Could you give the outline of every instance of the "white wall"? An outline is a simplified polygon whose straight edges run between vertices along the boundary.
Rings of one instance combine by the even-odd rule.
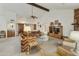
[[[4,16],[0,16],[0,31],[3,30],[7,31],[6,30],[6,20]]]
[[[73,30],[73,26],[71,24],[73,23],[73,20],[74,20],[74,10],[73,9],[51,9],[50,12],[45,12],[45,11],[36,8],[34,9],[34,14],[36,16],[39,18],[37,19],[38,21],[37,22],[40,22],[40,24],[42,25],[42,28],[40,30],[44,32],[44,31],[48,31],[48,26],[49,26],[49,24],[52,21],[56,20],[57,19],[60,20],[61,23],[62,23],[63,26],[63,33],[64,33],[64,36],[69,36],[69,33]],[[26,12],[23,11],[23,13],[22,13],[21,9],[20,12],[19,11],[18,8],[17,8],[18,7],[17,4],[16,5],[13,5],[6,8],[2,8],[2,6],[0,6],[0,24],[2,24],[3,21],[5,23],[6,20],[15,19],[16,20],[17,16],[16,16],[16,13],[18,16],[19,17],[19,15],[25,18],[24,19],[28,24],[30,21],[28,21],[28,17],[30,17],[32,15],[28,13],[32,13],[30,12],[31,10],[30,10],[31,9],[29,5],[28,8],[26,11],[28,11],[29,8],[30,11],[26,13]],[[16,7],[16,9],[13,10],[13,9],[10,9],[10,7],[12,7],[13,6],[14,7],[15,6]],[[0,27],[1,30],[4,25]],[[27,15],[28,16],[27,19],[25,19]],[[4,19],[4,20],[1,19]],[[23,14],[24,13],[24,15]],[[6,28],[4,27],[4,28]],[[27,5],[26,6],[27,6]],[[16,6],[17,6],[17,7]],[[24,9],[23,9],[24,10]],[[23,16],[22,15],[23,15]],[[25,16],[24,15],[25,15]],[[30,19],[29,19],[30,20]],[[5,21],[4,21],[5,20]],[[45,29],[46,28],[46,29]]]
[[[6,19],[4,15],[3,14],[3,9],[1,5],[0,6],[0,30],[6,30]]]
[[[4,8],[1,6],[0,7],[0,32],[2,30],[7,31],[7,29],[11,29],[7,26],[11,24],[9,24],[10,22],[10,20],[14,20],[14,25],[15,23],[14,30],[16,31],[16,13],[13,12]],[[15,33],[16,33],[17,32],[15,32]]]
[[[47,31],[48,31],[48,26],[49,28],[50,22],[51,22],[58,19],[62,24],[63,26],[63,32],[64,36],[69,36],[70,33],[73,29],[73,25],[70,25],[73,23],[74,17],[74,10],[72,9],[58,9],[50,10],[50,12],[45,12],[43,11],[42,10],[38,11],[40,10],[38,9],[35,11],[38,12],[39,11],[40,12],[42,11],[41,15],[42,15],[42,16],[38,18],[36,22],[39,22],[42,26],[40,29],[39,27],[37,28],[44,32]],[[27,19],[24,17],[21,18],[17,20],[21,21],[20,22],[33,23],[30,19],[27,18]],[[38,13],[33,14],[36,15]],[[39,13],[39,14],[40,14],[40,13]]]
[[[42,25],[42,26],[41,30],[44,31],[46,30],[44,28],[46,27],[47,32],[48,31],[48,27],[50,24],[50,22],[58,19],[62,24],[63,26],[63,32],[64,36],[69,36],[70,32],[73,30],[73,26],[71,24],[73,23],[74,17],[74,10],[70,9],[53,9],[55,10],[51,10],[48,14],[47,12],[41,19],[40,17],[40,22]]]

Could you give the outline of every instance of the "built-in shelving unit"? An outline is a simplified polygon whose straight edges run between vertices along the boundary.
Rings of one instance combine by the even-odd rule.
[[[63,38],[63,28],[62,24],[58,21],[60,20],[55,20],[54,24],[53,22],[50,23],[49,30],[49,36],[50,36],[61,39]]]
[[[74,25],[74,29],[75,31],[79,31],[79,8],[77,9],[75,9],[74,12],[74,23],[71,24]]]

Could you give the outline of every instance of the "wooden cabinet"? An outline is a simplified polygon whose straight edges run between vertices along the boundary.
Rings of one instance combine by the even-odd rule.
[[[56,38],[60,38],[60,40],[63,36],[63,27],[61,26],[58,28],[54,28],[53,26],[53,31],[51,28],[52,32],[53,33],[49,32],[49,36],[55,37]]]
[[[74,25],[74,29],[75,31],[79,31],[79,9],[75,9],[74,12],[74,23],[71,25]]]
[[[49,30],[49,36],[50,36],[61,39],[63,36],[63,25],[62,27],[61,23],[57,23],[57,25],[56,25],[52,23],[52,26],[50,23]]]
[[[15,35],[15,31],[9,30],[7,30],[7,37],[14,37]]]

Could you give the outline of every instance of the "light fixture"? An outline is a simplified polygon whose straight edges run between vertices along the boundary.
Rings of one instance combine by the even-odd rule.
[[[33,5],[32,8],[32,14],[31,18],[33,19],[37,19],[39,17],[34,16],[33,13]]]
[[[31,27],[27,25],[24,25],[24,31],[27,32],[31,32]]]

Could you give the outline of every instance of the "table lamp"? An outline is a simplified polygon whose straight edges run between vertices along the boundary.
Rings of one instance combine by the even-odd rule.
[[[72,31],[70,35],[70,39],[75,41],[76,42],[74,50],[76,52],[78,52],[77,48],[78,50],[78,48],[79,36],[79,31]]]
[[[31,31],[31,27],[29,26],[24,26],[24,31],[26,32],[30,32]]]

